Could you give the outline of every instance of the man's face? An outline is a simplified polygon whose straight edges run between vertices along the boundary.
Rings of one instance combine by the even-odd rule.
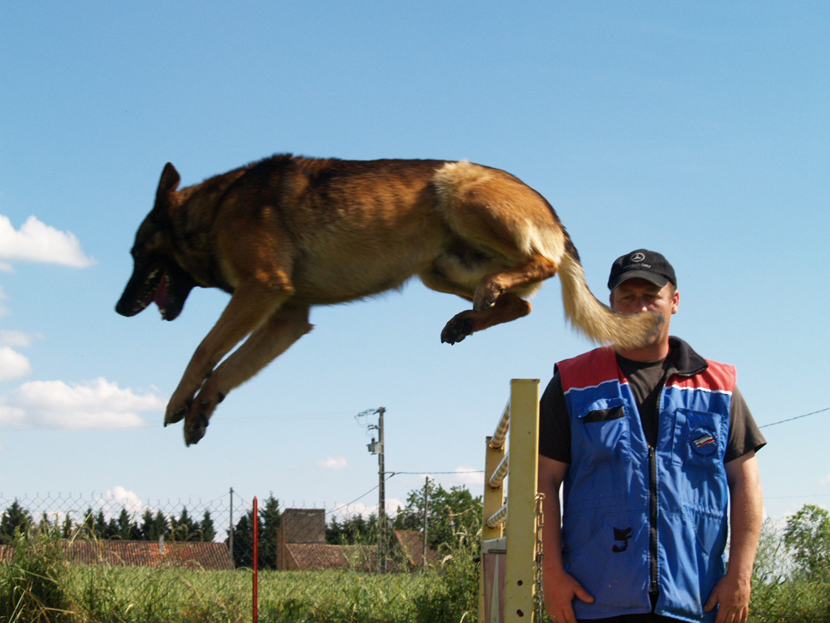
[[[650,311],[657,313],[664,318],[657,341],[668,335],[671,316],[678,312],[679,294],[670,282],[661,288],[650,282],[639,278],[633,278],[620,283],[611,293],[610,298],[611,307],[616,311],[629,314]]]

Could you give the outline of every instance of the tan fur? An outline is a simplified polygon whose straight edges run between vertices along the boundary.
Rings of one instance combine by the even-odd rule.
[[[648,342],[656,331],[654,315],[624,316],[611,311],[590,293],[575,249],[551,206],[541,195],[507,172],[467,162],[384,160],[365,162],[276,156],[178,191],[179,174],[168,163],[159,184],[155,207],[139,229],[133,249],[135,271],[116,309],[125,316],[140,312],[154,296],[165,318],[176,318],[191,287],[219,287],[233,294],[227,308],[197,349],[168,405],[165,424],[185,420],[185,442],[194,444],[203,436],[211,414],[227,393],[250,378],[313,327],[308,323],[309,307],[359,299],[398,287],[417,274],[427,287],[471,300],[473,308],[457,314],[445,326],[440,339],[453,345],[473,333],[527,315],[532,310],[525,298],[560,271],[566,313],[573,325],[593,340],[628,347]]]

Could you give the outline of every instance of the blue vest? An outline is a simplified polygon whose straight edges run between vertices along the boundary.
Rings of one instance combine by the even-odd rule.
[[[716,612],[704,613],[702,608],[717,581],[725,574],[724,553],[728,530],[727,514],[728,490],[724,464],[732,393],[736,377],[734,367],[699,359],[701,366],[687,374],[673,369],[659,398],[659,426],[656,448],[648,448],[633,393],[617,364],[614,350],[607,346],[557,364],[570,416],[572,459],[564,479],[563,558],[565,567],[596,600],[591,605],[574,598],[576,617],[588,619],[651,612],[650,592],[658,592],[655,613],[692,622],[715,620]],[[688,362],[688,354],[698,357],[684,342],[675,341]]]

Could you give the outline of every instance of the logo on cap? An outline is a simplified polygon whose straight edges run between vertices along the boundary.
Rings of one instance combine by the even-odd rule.
[[[632,255],[630,259],[632,262],[641,262],[645,259],[645,255],[640,252],[639,252],[632,254]]]

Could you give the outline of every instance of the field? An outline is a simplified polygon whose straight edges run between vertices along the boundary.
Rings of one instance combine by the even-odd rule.
[[[242,622],[251,620],[251,599],[252,575],[249,571],[215,572],[173,570],[152,570],[86,567],[73,569],[68,590],[77,616],[66,620],[108,622]],[[434,621],[433,612],[424,607],[441,600],[442,582],[436,574],[390,574],[382,576],[344,571],[312,572],[286,572],[270,571],[259,574],[259,620],[263,622],[336,622],[359,621],[368,623]],[[459,621],[464,613],[459,612],[447,620]]]
[[[212,623],[239,623],[251,621],[252,574],[250,570],[212,571],[69,565],[62,558],[60,546],[52,539],[40,537],[26,539],[18,535],[11,556],[0,563],[0,623]],[[423,573],[393,573],[378,575],[350,571],[306,572],[262,571],[259,584],[259,621],[273,623],[470,623],[476,620],[477,566],[469,549],[458,549],[445,556],[439,569]],[[799,534],[797,521],[791,521],[783,534],[772,522],[766,522],[756,563],[749,623],[822,623],[830,621],[830,514],[812,511],[809,531],[802,529],[803,545],[790,556],[784,546]]]
[[[250,570],[224,571],[69,565],[62,560],[59,546],[46,538],[36,544],[21,538],[16,542],[12,559],[0,564],[0,623],[68,622],[77,623],[238,623],[251,621],[252,574]],[[459,556],[451,555],[445,559],[440,572],[372,574],[347,571],[288,572],[266,571],[259,574],[259,622],[284,622],[329,623],[454,623],[474,620],[477,595],[476,568],[468,551]]]

